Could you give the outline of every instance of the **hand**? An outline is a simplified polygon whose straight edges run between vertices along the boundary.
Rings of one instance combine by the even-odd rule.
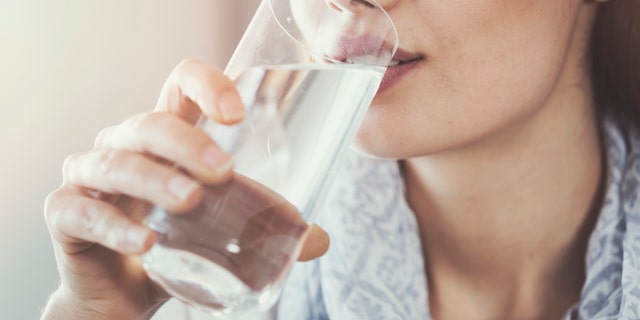
[[[152,282],[143,270],[139,255],[151,247],[155,239],[154,232],[139,223],[153,202],[175,213],[184,212],[196,206],[202,197],[202,183],[211,184],[223,182],[231,176],[232,160],[203,132],[193,126],[202,114],[222,124],[233,124],[242,120],[245,112],[234,84],[220,71],[200,61],[186,60],[181,62],[167,79],[154,112],[135,116],[118,125],[100,131],[92,150],[68,157],[64,165],[62,186],[48,196],[45,206],[45,218],[52,237],[62,284],[51,298],[43,317],[49,319],[133,319],[148,318],[170,297]],[[329,240],[325,232],[313,226],[302,251],[301,260],[310,260],[323,254],[328,247]],[[175,164],[183,170],[176,169]]]

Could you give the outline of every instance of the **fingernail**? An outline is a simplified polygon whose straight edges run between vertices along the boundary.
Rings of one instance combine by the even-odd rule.
[[[168,189],[173,195],[182,200],[186,200],[199,186],[199,184],[192,180],[180,175],[176,175],[170,179],[168,185]]]
[[[221,116],[224,121],[232,122],[241,120],[245,114],[245,110],[243,104],[238,95],[232,92],[227,91],[222,93],[218,100],[218,107],[221,113]]]
[[[231,169],[233,162],[231,157],[227,154],[213,147],[210,147],[205,150],[203,157],[203,160],[207,166],[217,173],[217,174],[221,174],[225,173]]]

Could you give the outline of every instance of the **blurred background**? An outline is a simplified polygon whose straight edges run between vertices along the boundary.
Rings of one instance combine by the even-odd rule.
[[[194,57],[223,68],[257,6],[258,0],[116,0],[108,1],[86,0],[0,0],[0,202],[2,206],[0,228],[0,310],[2,319],[37,319],[49,293],[57,287],[58,277],[52,249],[43,216],[44,197],[60,185],[62,163],[67,155],[88,150],[92,146],[94,137],[101,128],[117,123],[131,115],[152,110],[165,78],[179,61],[188,57]]]

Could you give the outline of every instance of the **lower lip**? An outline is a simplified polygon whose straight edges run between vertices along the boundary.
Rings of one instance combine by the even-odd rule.
[[[422,62],[425,60],[421,59],[415,61],[398,65],[388,67],[385,73],[378,90],[378,93],[385,91],[393,86],[403,78],[407,74],[418,66]]]

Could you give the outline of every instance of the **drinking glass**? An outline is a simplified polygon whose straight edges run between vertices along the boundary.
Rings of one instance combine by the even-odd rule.
[[[225,126],[201,117],[197,125],[234,158],[234,177],[226,183],[206,186],[204,198],[198,207],[186,214],[172,215],[156,205],[145,221],[158,235],[157,241],[149,252],[143,255],[144,266],[149,276],[173,296],[193,306],[217,315],[225,315],[267,310],[277,300],[288,271],[297,257],[323,197],[334,175],[336,165],[350,144],[377,90],[383,75],[397,48],[397,33],[391,19],[381,6],[373,0],[263,0],[225,70],[225,74],[235,82],[247,111],[245,119],[239,125]]]

